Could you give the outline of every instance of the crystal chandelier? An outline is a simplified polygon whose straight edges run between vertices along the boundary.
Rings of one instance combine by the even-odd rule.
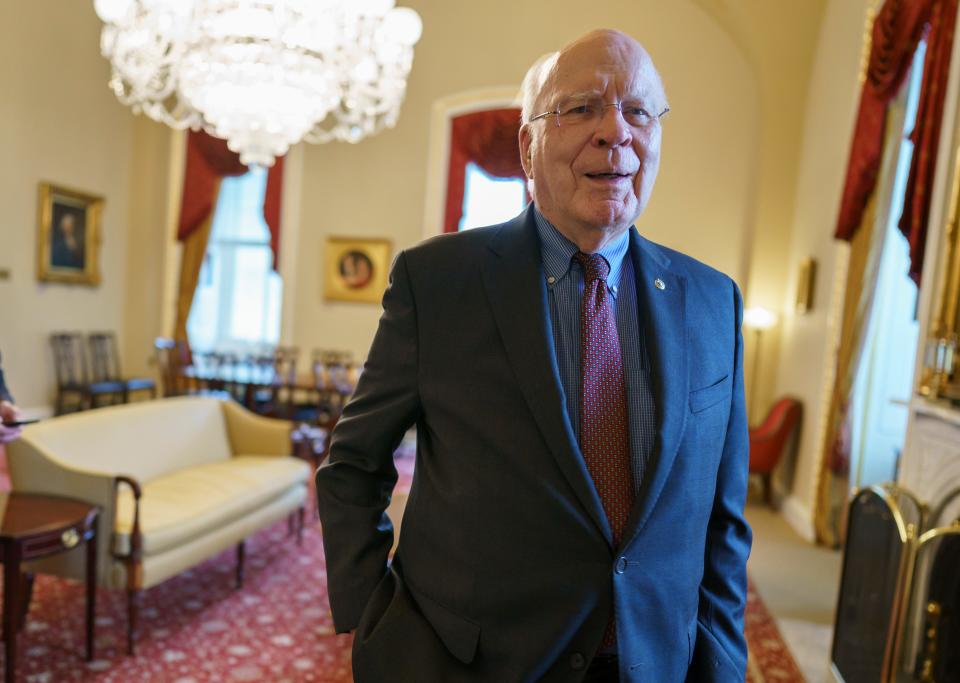
[[[270,165],[301,139],[320,143],[335,140],[354,142],[396,124],[422,23],[413,9],[394,7],[394,0],[94,0],[96,12],[103,21],[101,52],[112,64],[111,88],[122,103],[174,128],[201,128],[227,142],[245,164]]]

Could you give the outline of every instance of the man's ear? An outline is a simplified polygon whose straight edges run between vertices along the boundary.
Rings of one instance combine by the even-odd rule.
[[[527,123],[520,127],[518,138],[522,166],[524,170],[525,174],[528,179],[533,179],[533,173],[531,151],[532,136]]]

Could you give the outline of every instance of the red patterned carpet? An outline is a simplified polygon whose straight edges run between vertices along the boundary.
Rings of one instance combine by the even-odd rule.
[[[98,592],[97,658],[89,664],[83,660],[83,592],[81,584],[47,576],[38,576],[31,611],[19,644],[18,680],[30,683],[58,683],[65,681],[116,683],[147,681],[159,683],[250,682],[293,683],[297,682],[350,683],[350,638],[334,635],[327,599],[323,550],[318,524],[308,525],[301,549],[288,534],[283,522],[254,536],[248,543],[246,585],[241,591],[233,590],[234,552],[228,551],[144,593],[137,656],[125,657],[125,601],[121,592]],[[766,608],[751,586],[746,619],[751,658],[750,683],[791,683],[804,681]],[[412,457],[398,458],[401,491],[408,488],[412,470]]]
[[[305,535],[303,548],[298,548],[282,523],[255,536],[248,544],[245,589],[233,590],[233,552],[227,552],[144,593],[141,634],[136,657],[125,657],[124,604],[122,593],[99,591],[96,661],[83,662],[83,593],[80,584],[40,575],[26,629],[20,636],[19,664],[22,680],[37,683],[58,683],[62,681],[197,683],[201,681],[300,682],[314,681],[326,683],[350,681],[349,638],[334,637],[327,601],[320,532],[312,527]]]
[[[774,619],[765,606],[751,581],[748,587],[748,601],[745,617],[745,634],[748,642],[749,656],[747,683],[804,683],[805,679],[788,649]]]

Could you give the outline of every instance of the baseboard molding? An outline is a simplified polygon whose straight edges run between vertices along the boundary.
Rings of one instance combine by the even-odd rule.
[[[796,532],[805,540],[811,543],[816,542],[816,536],[812,512],[805,504],[792,495],[785,497],[782,503],[781,511],[785,519]]]

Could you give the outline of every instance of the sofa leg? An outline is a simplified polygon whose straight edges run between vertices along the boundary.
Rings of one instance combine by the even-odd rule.
[[[128,610],[127,621],[127,654],[131,656],[135,655],[135,644],[138,616],[139,590],[135,588],[127,588],[127,606]]]
[[[236,547],[236,587],[238,590],[243,588],[244,580],[245,541],[240,541]]]
[[[303,537],[305,514],[305,510],[304,505],[298,508],[296,513],[297,517],[297,545],[302,546],[303,541]]]

